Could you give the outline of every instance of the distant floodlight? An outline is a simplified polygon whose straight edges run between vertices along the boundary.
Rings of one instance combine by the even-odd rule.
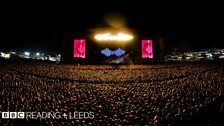
[[[6,55],[5,53],[5,58],[8,59],[12,56],[8,53]]]
[[[40,53],[38,52],[37,51],[36,56],[40,56]]]
[[[28,56],[31,54],[28,52],[24,52],[25,55]]]
[[[105,33],[107,34],[100,34],[95,36],[95,39],[100,40],[116,40],[125,41],[133,39],[133,36],[127,34],[121,33],[116,34],[118,35],[112,35],[109,33]]]
[[[1,52],[1,57],[5,57],[5,53]]]

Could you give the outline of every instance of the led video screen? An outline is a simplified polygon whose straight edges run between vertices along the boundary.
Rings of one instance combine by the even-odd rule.
[[[106,49],[101,50],[101,53],[107,57],[114,56],[119,57],[125,54],[125,50],[124,50],[120,48],[116,49],[117,50],[112,50],[108,48],[104,48]]]
[[[86,58],[85,52],[86,54],[85,50],[86,46],[85,48],[86,44],[86,40],[84,39],[75,39],[74,42],[74,57],[77,58]]]
[[[142,47],[142,58],[153,58],[153,51],[152,40],[143,40],[141,41]]]

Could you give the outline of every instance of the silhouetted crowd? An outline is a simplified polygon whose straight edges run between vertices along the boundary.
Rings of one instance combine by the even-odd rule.
[[[83,65],[79,66],[75,65],[57,64],[33,62],[19,62],[1,61],[0,70],[0,112],[63,112],[67,113],[72,112],[94,112],[94,119],[41,119],[1,119],[2,126],[7,126],[12,124],[17,125],[30,125],[34,124],[43,125],[91,125],[95,126],[109,125],[113,126],[118,125],[124,126],[129,125],[159,125],[170,125],[179,124],[192,120],[193,116],[198,113],[207,111],[207,107],[224,94],[224,67],[221,62],[200,62],[177,64],[153,65],[137,65],[121,66],[115,70],[112,66],[100,65]]]

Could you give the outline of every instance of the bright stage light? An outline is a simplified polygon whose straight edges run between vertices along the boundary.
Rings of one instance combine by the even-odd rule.
[[[112,40],[127,41],[133,39],[133,36],[126,34],[122,33],[118,33],[118,35],[112,35],[109,33],[105,33],[107,34],[103,34],[97,35],[96,34],[95,39],[100,40]]]

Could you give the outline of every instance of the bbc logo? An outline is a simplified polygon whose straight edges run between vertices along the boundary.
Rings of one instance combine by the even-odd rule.
[[[25,113],[23,112],[2,112],[2,118],[5,119],[18,119],[16,118],[20,119],[24,119],[25,117]]]

